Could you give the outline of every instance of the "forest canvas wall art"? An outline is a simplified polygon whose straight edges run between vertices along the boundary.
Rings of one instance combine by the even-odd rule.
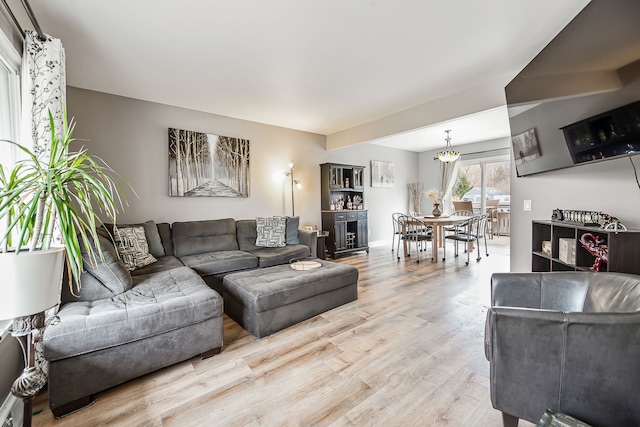
[[[393,163],[391,162],[371,160],[371,187],[384,187],[391,188],[395,186],[395,181]]]
[[[169,128],[169,195],[183,197],[249,197],[249,140],[185,130]]]

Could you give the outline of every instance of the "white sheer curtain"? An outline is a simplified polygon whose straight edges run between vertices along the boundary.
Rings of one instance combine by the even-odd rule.
[[[451,191],[455,182],[460,162],[460,157],[452,162],[440,162],[441,180],[441,191],[445,194],[441,208],[443,210],[443,214],[450,214],[452,210]]]
[[[61,41],[48,35],[45,41],[40,40],[36,32],[26,31],[23,48],[22,69],[22,110],[21,143],[32,150],[38,157],[47,158],[50,151],[51,128],[49,120],[49,110],[53,115],[57,137],[61,135],[62,127],[63,104],[66,97],[65,53]]]

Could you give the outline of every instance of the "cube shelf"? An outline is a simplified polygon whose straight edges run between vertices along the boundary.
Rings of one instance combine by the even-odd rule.
[[[532,221],[532,271],[536,272],[557,271],[604,271],[640,274],[640,230],[615,231],[560,222],[546,221]],[[566,262],[560,256],[560,239],[573,239],[575,243],[575,264]],[[552,250],[550,256],[542,252],[543,241],[550,241]],[[599,255],[606,247],[607,261],[603,261]],[[567,247],[566,242],[563,246]]]

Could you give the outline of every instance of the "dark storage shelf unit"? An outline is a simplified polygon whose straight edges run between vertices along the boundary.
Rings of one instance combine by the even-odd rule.
[[[364,208],[364,166],[329,163],[321,164],[321,193],[322,229],[330,233],[326,239],[327,252],[334,259],[341,255],[363,250],[369,253],[368,240],[368,213]],[[342,201],[344,208],[337,210],[337,201]]]
[[[640,152],[640,100],[633,103],[611,110],[561,128],[564,134],[566,142],[574,164],[589,162],[615,157],[632,155]]]
[[[596,259],[581,243],[581,239],[585,234],[589,233],[593,236],[602,240],[608,251],[608,262],[602,264],[602,271],[640,274],[640,231],[636,230],[619,231],[605,230],[598,227],[591,227],[551,221],[532,221],[532,272],[562,271],[591,271]],[[559,258],[561,239],[571,239],[575,244],[575,264]],[[551,256],[542,252],[543,241],[551,241]]]

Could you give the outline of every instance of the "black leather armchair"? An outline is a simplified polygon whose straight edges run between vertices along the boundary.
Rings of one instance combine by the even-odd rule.
[[[485,353],[490,363],[490,385],[492,406],[503,412],[504,426],[516,426],[520,418],[536,423],[547,408],[562,412],[595,426],[640,426],[640,276],[620,273],[552,272],[548,273],[495,273],[491,280],[491,293],[492,305],[488,310],[485,333]]]

